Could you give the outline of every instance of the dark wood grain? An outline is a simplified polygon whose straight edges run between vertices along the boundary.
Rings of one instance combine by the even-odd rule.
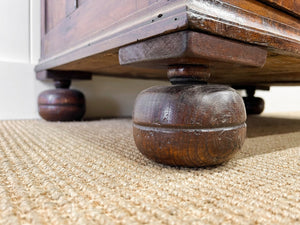
[[[45,2],[45,7],[46,13],[45,11],[46,17],[46,32],[48,32],[52,29],[73,12],[76,8],[76,0],[44,0]]]
[[[85,97],[81,92],[77,90],[69,89],[71,84],[71,80],[66,77],[60,78],[60,76],[55,76],[56,73],[51,73],[55,75],[51,77],[54,81],[56,89],[51,90],[47,90],[41,93],[38,97],[38,108],[40,116],[44,119],[48,121],[76,121],[81,120],[85,113]]]
[[[207,83],[210,77],[210,74],[208,66],[204,66],[202,65],[198,66],[194,65],[170,65],[168,69],[167,76],[171,83],[173,84],[177,84],[182,82],[187,83],[187,82],[192,83]]]
[[[261,85],[269,86],[278,85],[299,85],[300,81],[300,58],[289,56],[283,56],[278,54],[270,53],[269,52],[266,63],[263,68],[246,67],[244,66],[216,62],[209,66],[211,75],[210,80],[211,83],[219,83],[233,85],[242,85],[247,86],[252,85],[256,86]],[[59,70],[75,70],[88,71],[97,75],[108,76],[116,76],[126,78],[133,78],[156,79],[167,80],[167,68],[151,68],[131,66],[119,66],[118,53],[117,49],[103,54],[99,54],[61,66],[53,68]]]
[[[242,98],[232,89],[225,86],[215,85],[175,85],[170,87],[162,86],[153,87],[142,92],[137,98],[134,110],[133,118],[134,126],[133,124],[134,140],[139,150],[147,157],[160,163],[179,166],[204,166],[220,164],[230,159],[241,147],[244,141],[246,134],[246,126],[245,124],[246,116]]]
[[[210,65],[218,62],[257,67],[263,67],[266,61],[267,55],[267,51],[263,48],[245,44],[202,33],[187,31],[183,31],[170,34],[120,48],[119,53],[119,61],[121,65],[133,65],[149,67],[167,67],[173,64],[189,64]]]
[[[261,114],[264,110],[265,104],[263,99],[258,97],[243,97],[244,102],[247,114],[250,115],[256,115]]]
[[[168,5],[170,9],[165,9],[165,17],[168,17],[168,10],[173,11],[172,9],[175,1],[162,0],[160,1],[138,0],[122,0],[124,1],[115,0],[105,1],[93,0],[91,1],[87,1],[83,4],[79,5],[78,9],[73,13],[71,17],[67,17],[51,30],[47,34],[45,37],[45,51],[48,57],[53,55],[61,51],[86,42],[87,45],[94,41],[88,41],[91,37],[93,39],[98,36],[102,37],[103,39],[107,39],[107,36],[115,30],[122,29],[122,34],[129,30],[138,28],[147,24],[153,24],[152,20],[163,20],[163,18],[156,17],[160,14],[160,8]],[[128,19],[127,16],[136,14],[135,18]],[[138,18],[143,18],[140,22],[136,23]],[[156,32],[155,30],[144,33],[144,34]],[[173,21],[178,25],[181,21]],[[180,11],[175,9],[175,14]],[[151,12],[156,14],[151,16]],[[59,2],[64,0],[55,0]],[[146,9],[141,12],[140,13],[141,9]],[[119,32],[114,34],[114,35],[118,35]]]
[[[100,19],[99,16],[104,16],[97,9],[97,1],[88,1],[80,7],[72,14],[72,18],[67,18],[57,27],[45,36],[43,45],[46,55],[37,68],[38,71],[56,67],[77,60],[113,49],[140,40],[151,37],[184,29],[191,29],[202,30],[227,37],[270,47],[274,49],[279,49],[287,54],[289,52],[299,52],[300,47],[299,42],[299,20],[254,0],[231,1],[231,2],[223,0],[224,4],[217,4],[217,1],[192,1],[188,2],[176,0],[178,1],[140,1],[129,3],[126,8],[132,7],[133,11],[128,11],[129,15],[121,19],[113,24],[109,24],[109,18]],[[119,6],[115,3],[116,8],[110,8],[112,14],[118,14]],[[86,20],[92,21],[88,26],[84,26]],[[95,26],[101,26],[106,23],[110,25],[102,28]],[[102,21],[103,23],[97,25],[95,21]],[[218,16],[217,12],[225,12]],[[215,16],[220,17],[217,21]],[[54,54],[54,52],[60,53],[64,54]],[[270,39],[265,39],[266,35]],[[162,17],[158,18],[159,13]],[[113,4],[110,0],[109,4]],[[248,32],[250,37],[247,36]]]
[[[300,0],[259,0],[265,3],[269,4],[274,7],[285,10],[293,15],[300,17]]]
[[[90,38],[99,37],[100,40],[103,32],[113,34],[113,29],[109,29],[112,25],[115,30],[124,29],[121,33],[115,33],[114,35],[124,34],[127,31],[136,30],[135,35],[140,40],[147,37],[141,37],[141,35],[146,35],[150,32],[155,35],[156,26],[164,26],[163,34],[167,32],[168,28],[167,24],[161,24],[160,22],[168,17],[172,14],[185,12],[193,24],[186,20],[186,25],[193,25],[197,21],[211,23],[211,27],[204,27],[199,24],[194,28],[202,30],[210,29],[210,31],[223,35],[222,29],[220,32],[213,27],[222,27],[221,24],[237,28],[237,31],[232,36],[239,39],[238,30],[243,30],[243,32],[254,30],[259,36],[256,38],[262,42],[263,35],[268,34],[277,39],[281,37],[286,41],[297,31],[293,28],[299,29],[299,21],[292,17],[290,17],[279,11],[253,0],[229,1],[223,0],[224,4],[218,4],[219,1],[191,1],[187,2],[181,1],[161,1],[159,2],[142,0],[140,4],[133,0],[124,1],[124,5],[120,5],[117,0],[103,2],[97,1],[89,1],[81,7],[72,15],[72,19],[66,18],[52,31],[48,33],[45,39],[45,51],[49,57],[55,52],[73,47],[78,43],[84,43]],[[147,32],[142,34],[138,32],[138,26],[150,25]],[[169,20],[169,23],[180,25],[180,18],[171,16],[174,20]],[[223,12],[220,16],[223,20],[215,20],[216,12]],[[231,14],[237,14],[239,17],[232,17]],[[160,18],[156,18],[159,14],[164,15]],[[185,8],[180,6],[187,3]],[[204,10],[205,14],[198,14]],[[152,12],[152,18],[148,19],[147,16],[151,16]],[[107,39],[107,34],[102,37]],[[174,8],[178,8],[178,10],[171,10]],[[108,17],[105,12],[109,12]],[[121,45],[116,43],[116,47]],[[258,28],[262,30],[259,33]],[[113,19],[110,15],[114,15]],[[88,22],[89,26],[85,26]],[[140,24],[135,21],[140,21]],[[101,20],[101,23],[96,22]],[[144,12],[137,12],[140,10]],[[284,30],[288,33],[283,32]]]
[[[287,12],[277,8],[275,8],[272,6],[265,4],[265,2],[258,0],[222,0],[222,2],[224,2],[236,7],[240,8],[252,13],[274,21],[281,21],[279,22],[298,29],[300,28],[299,19],[294,17],[293,15],[290,15],[286,13]]]
[[[111,13],[107,8],[105,11],[99,1],[88,1],[72,14],[72,19],[68,18],[53,30],[44,35],[42,49],[45,56],[36,68],[37,71],[45,70],[93,55],[107,51],[126,44],[164,33],[168,30],[170,32],[179,29],[187,28],[187,18],[185,5],[179,4],[181,0],[173,1],[164,0],[156,3],[152,1],[142,0],[132,0],[134,5],[129,5],[125,8],[131,7],[133,11],[130,16],[127,15],[123,18],[118,22],[114,16],[106,17],[108,12],[113,15],[117,15],[119,11],[124,9],[120,7],[118,0],[112,1],[105,1],[106,7],[111,6]],[[164,16],[159,18],[158,16],[163,10]],[[98,8],[103,8],[99,12]]]
[[[205,0],[201,1],[167,0],[158,1],[144,0],[128,1],[123,14],[118,13],[123,6],[117,1],[104,1],[103,9],[99,9],[103,1],[90,0],[78,1],[78,8],[59,22],[49,32],[42,28],[42,59],[36,68],[37,72],[51,69],[67,71],[83,71],[101,75],[127,77],[157,79],[166,79],[167,68],[157,68],[123,67],[118,64],[118,51],[120,47],[154,37],[183,30],[194,30],[198,32],[203,32],[242,42],[264,47],[268,50],[267,62],[263,68],[247,68],[229,64],[215,64],[210,66],[210,82],[237,85],[249,84],[254,85],[296,85],[300,83],[300,24],[299,19],[271,6],[256,0]],[[47,23],[45,16],[46,7],[45,0],[42,0],[42,26]],[[111,15],[116,15],[119,17],[112,20]]]
[[[264,111],[265,103],[263,99],[258,97],[253,96],[255,95],[256,88],[254,87],[246,87],[246,89],[247,97],[243,97],[244,102],[247,114],[251,115],[252,114],[260,114]]]
[[[252,1],[244,0],[239,1],[239,7],[237,7],[230,0],[223,0],[223,2],[213,0],[205,0],[201,2],[194,0],[190,4],[191,9],[188,13],[189,21],[191,29],[204,31],[215,34],[249,43],[252,43],[258,45],[266,46],[272,49],[275,49],[283,54],[288,52],[298,55],[300,54],[300,38],[299,19],[298,21],[298,25],[290,26],[285,23],[279,23],[279,21],[266,16],[259,11],[255,11],[257,5],[255,5],[254,10],[247,5]],[[222,22],[218,22],[217,18],[221,18]]]
[[[58,0],[45,0],[45,9],[46,21],[45,26],[46,24],[46,30],[45,28],[46,33],[54,27],[59,21],[63,20],[66,16],[66,1]]]
[[[38,103],[39,113],[42,118],[48,121],[76,121],[81,120],[85,112],[85,101],[84,97],[82,93],[76,90],[62,89],[57,89],[53,90],[49,90],[41,93],[38,98]]]

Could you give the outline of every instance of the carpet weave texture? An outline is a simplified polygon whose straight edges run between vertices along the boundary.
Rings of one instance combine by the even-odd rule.
[[[116,119],[82,122],[60,123],[50,123],[39,120],[0,121],[0,224],[154,224],[300,224],[300,113],[285,115],[268,115],[248,117],[248,137],[242,150],[229,162],[218,167],[202,168],[178,168],[159,165],[147,159],[136,149],[132,136],[132,121],[128,119]]]

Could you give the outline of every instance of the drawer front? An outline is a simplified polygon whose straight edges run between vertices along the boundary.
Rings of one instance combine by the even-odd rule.
[[[49,57],[58,53],[66,49],[68,49],[96,35],[96,33],[106,29],[120,21],[124,18],[146,7],[159,2],[169,2],[166,0],[91,0],[42,0],[42,12],[44,28],[42,29],[43,47],[42,57]]]
[[[77,7],[77,0],[46,0],[45,3],[45,13],[46,19],[45,23],[46,29],[45,27],[46,32],[47,32],[53,28],[60,22],[73,12]]]

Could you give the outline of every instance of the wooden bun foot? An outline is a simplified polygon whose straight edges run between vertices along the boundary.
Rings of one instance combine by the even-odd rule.
[[[257,114],[255,115],[261,114],[264,110],[264,106],[265,104],[263,99],[258,97],[245,97],[243,98],[246,109],[247,114],[249,115],[253,114],[251,115]]]
[[[139,151],[149,158],[157,162],[169,165],[195,167],[216,165],[227,161],[242,147],[246,134],[246,112],[242,97],[232,89],[226,86],[205,84],[210,78],[211,72],[226,65],[232,64],[234,69],[236,65],[261,68],[266,62],[267,52],[256,47],[192,31],[184,31],[149,39],[119,48],[119,60],[121,65],[144,67],[154,69],[166,69],[168,78],[174,86],[166,87],[154,87],[142,92],[137,98],[133,115],[133,125],[134,139]]]
[[[247,90],[246,88],[247,95],[248,96],[243,98],[246,109],[247,114],[250,115],[255,115],[261,114],[264,110],[264,108],[265,104],[263,99],[258,97],[254,97],[255,93],[255,89],[253,88],[248,88]]]
[[[42,118],[48,121],[77,121],[81,120],[85,112],[85,100],[84,96],[80,91],[67,89],[70,85],[70,81],[55,81],[55,85],[57,89],[52,90],[48,90],[41,93],[38,98],[38,103],[39,113]]]
[[[140,152],[150,159],[167,165],[192,167],[217,165],[227,161],[242,147],[246,136],[246,116],[245,109],[242,98],[232,89],[226,86],[218,85],[176,85],[172,86],[159,86],[150,88],[140,93],[137,98],[134,110],[133,126],[134,140]]]

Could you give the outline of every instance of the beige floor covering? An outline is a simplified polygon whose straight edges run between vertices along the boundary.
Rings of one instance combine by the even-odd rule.
[[[218,167],[194,169],[186,168],[174,168],[156,164],[144,158],[135,147],[132,136],[130,119],[120,119],[66,123],[49,123],[37,120],[5,121],[0,122],[0,224],[172,224],[300,224],[300,113],[285,115],[266,115],[259,117],[250,117],[248,123],[248,138],[241,152],[227,164]]]

